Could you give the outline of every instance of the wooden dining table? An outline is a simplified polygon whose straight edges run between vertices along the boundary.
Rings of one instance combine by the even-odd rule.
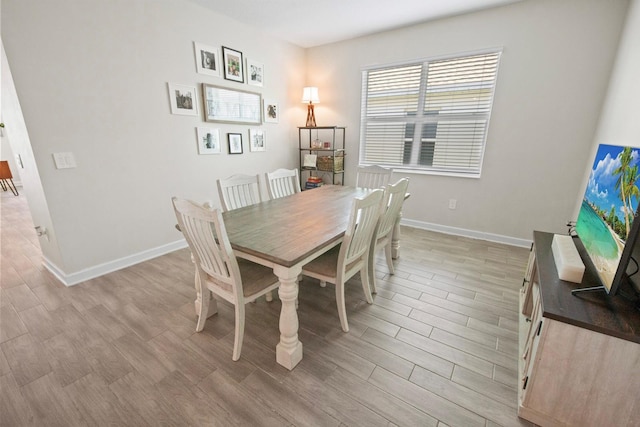
[[[296,302],[298,295],[298,278],[304,265],[341,242],[347,228],[350,212],[354,198],[365,196],[373,190],[345,186],[327,185],[315,189],[233,210],[223,213],[224,222],[231,245],[237,256],[272,268],[280,281],[279,296],[282,304],[279,322],[280,340],[276,347],[276,359],[279,364],[291,370],[301,361],[303,352],[302,344],[298,338],[298,320],[296,308]]]

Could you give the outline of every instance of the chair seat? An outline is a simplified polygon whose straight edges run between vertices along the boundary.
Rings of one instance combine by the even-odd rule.
[[[307,264],[303,268],[303,273],[310,273],[335,278],[337,275],[337,271],[338,259],[341,245],[338,245]],[[347,265],[345,270],[349,271],[360,261],[356,261]]]
[[[237,258],[243,284],[243,294],[245,297],[249,297],[278,282],[278,279],[271,268],[241,258]]]

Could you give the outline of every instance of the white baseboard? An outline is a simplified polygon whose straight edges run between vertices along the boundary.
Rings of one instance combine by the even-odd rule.
[[[177,241],[122,258],[92,267],[76,272],[67,274],[45,257],[43,257],[43,265],[66,286],[72,286],[91,279],[152,259],[177,250],[182,249],[188,246],[186,240],[182,239]]]
[[[66,273],[45,257],[43,257],[44,266],[66,286],[71,286],[139,263],[187,247],[186,240],[182,239],[171,243],[122,258],[72,273]],[[402,219],[400,224],[410,227],[483,240],[501,243],[513,246],[524,247],[531,247],[532,240],[521,239],[500,235],[453,227],[406,219]]]
[[[512,237],[466,229],[459,228],[413,220],[403,218],[401,221],[401,225],[432,231],[439,232],[446,234],[461,236],[476,239],[500,243],[513,246],[530,248],[533,240],[521,239]]]

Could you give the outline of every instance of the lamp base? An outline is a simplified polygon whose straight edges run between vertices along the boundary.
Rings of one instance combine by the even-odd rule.
[[[314,109],[314,105],[310,102],[308,105],[308,112],[306,122],[306,127],[317,127],[315,118]]]

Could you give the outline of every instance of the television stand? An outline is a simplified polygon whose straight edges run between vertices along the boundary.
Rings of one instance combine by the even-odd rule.
[[[582,282],[578,284],[559,279],[551,248],[553,234],[536,231],[521,293],[521,313],[519,322],[518,413],[520,417],[542,426],[636,426],[640,409],[640,316],[633,303],[624,298],[586,292],[577,298],[570,292],[577,287],[595,287],[600,284],[591,264],[586,263]],[[582,243],[576,240],[576,247],[584,261],[586,255]]]

